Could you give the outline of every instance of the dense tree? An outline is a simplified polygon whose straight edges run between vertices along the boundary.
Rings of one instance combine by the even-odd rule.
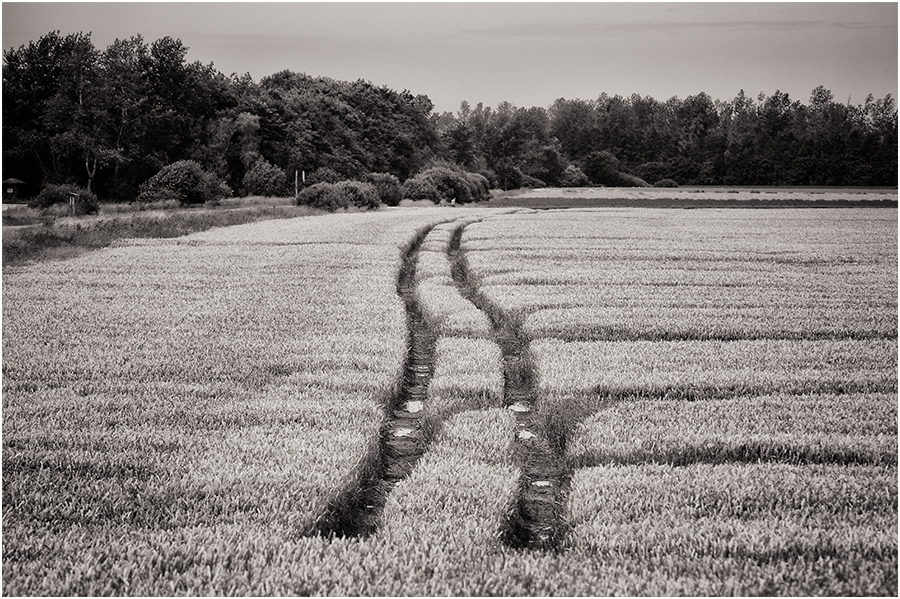
[[[50,34],[3,54],[3,177],[26,180],[23,196],[33,196],[47,184],[75,184],[104,199],[134,200],[143,184],[167,165],[190,159],[237,193],[267,193],[285,187],[297,172],[328,174],[327,180],[368,180],[373,172],[397,179],[398,185],[426,169],[444,164],[479,173],[500,187],[597,184],[618,185],[669,180],[680,184],[825,185],[897,185],[897,103],[891,95],[879,100],[870,95],[862,105],[842,104],[823,85],[813,89],[806,105],[782,92],[749,96],[742,90],[729,101],[715,100],[705,93],[659,101],[647,96],[600,95],[593,100],[559,98],[549,107],[522,108],[505,101],[495,108],[463,102],[456,113],[434,114],[428,97],[376,86],[366,81],[345,82],[284,70],[255,83],[249,75],[227,77],[210,65],[186,61],[187,49],[180,40],[165,37],[148,44],[139,36],[117,41],[98,52],[88,34]]]

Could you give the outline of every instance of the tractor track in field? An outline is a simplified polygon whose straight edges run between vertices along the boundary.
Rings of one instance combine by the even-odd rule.
[[[537,397],[534,385],[533,367],[528,355],[528,340],[516,319],[501,311],[479,292],[470,279],[464,256],[460,248],[462,234],[466,225],[462,225],[453,231],[447,254],[452,266],[452,276],[462,295],[487,315],[492,325],[496,341],[501,348],[504,374],[504,405],[516,415],[514,458],[522,473],[519,483],[516,503],[509,517],[508,529],[504,531],[504,542],[515,548],[542,550],[558,550],[565,535],[564,510],[571,476],[562,459],[549,443],[533,410]]]
[[[415,272],[421,245],[433,226],[418,234],[405,254],[397,283],[397,292],[404,303],[407,318],[408,350],[399,392],[386,407],[386,417],[380,431],[377,450],[373,449],[362,466],[358,483],[346,489],[331,503],[310,534],[341,537],[366,536],[376,532],[389,493],[397,483],[407,477],[427,449],[438,425],[426,416],[427,391],[433,372],[437,335],[427,324],[415,298]],[[514,460],[522,473],[515,503],[508,517],[508,525],[503,532],[504,542],[515,549],[558,550],[565,534],[563,514],[571,473],[567,471],[563,461],[549,443],[533,410],[536,399],[531,362],[528,356],[528,341],[517,322],[493,306],[474,286],[470,280],[460,246],[464,223],[454,230],[447,253],[452,266],[452,276],[461,294],[489,316],[496,340],[502,351],[504,375],[504,404],[516,417]]]
[[[437,336],[427,324],[415,299],[415,273],[420,247],[433,225],[417,235],[405,253],[397,282],[397,292],[405,306],[407,325],[407,356],[399,391],[386,407],[385,419],[380,431],[377,451],[373,451],[363,468],[359,484],[347,490],[333,502],[316,527],[315,533],[324,536],[366,536],[375,532],[388,495],[396,484],[408,476],[429,445],[434,433],[434,424],[424,416],[427,391],[434,369],[434,355]]]

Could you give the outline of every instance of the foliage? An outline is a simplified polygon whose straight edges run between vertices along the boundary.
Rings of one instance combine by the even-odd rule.
[[[412,177],[403,183],[401,190],[402,198],[415,201],[430,201],[438,205],[442,200],[440,193],[434,181],[421,177]]]
[[[368,182],[373,185],[380,202],[388,206],[398,206],[402,198],[402,189],[399,180],[393,175],[389,173],[370,173],[367,178]]]
[[[671,179],[660,179],[653,184],[654,187],[667,188],[672,188],[679,187],[677,183]]]
[[[443,201],[463,204],[488,198],[490,194],[485,192],[486,180],[480,175],[466,172],[460,169],[447,166],[433,166],[419,173],[404,183],[403,188],[403,198],[414,200],[429,200],[437,204]]]
[[[222,182],[216,179],[214,175],[205,171],[197,161],[187,160],[182,160],[165,167],[141,185],[138,201],[145,202],[153,202],[169,200],[174,200],[184,205],[213,202],[231,195],[230,189]]]
[[[590,185],[590,180],[584,172],[574,164],[569,164],[566,168],[560,179],[561,186],[566,187],[585,187]]]
[[[345,209],[353,206],[361,208],[377,208],[379,204],[379,199],[375,188],[372,184],[346,180],[335,183],[317,183],[302,190],[298,195],[297,201],[298,205],[307,205],[311,207],[327,210],[332,212],[339,209]]]
[[[271,197],[283,196],[286,192],[286,184],[287,178],[285,172],[278,167],[271,164],[264,160],[259,160],[245,173],[243,181],[243,190],[246,195],[255,195]]]
[[[486,201],[490,199],[490,183],[487,177],[480,173],[466,172],[464,174],[469,185],[472,196],[474,202]]]
[[[322,182],[324,183],[317,183],[302,189],[297,196],[297,205],[304,205],[333,212],[338,209],[349,207],[349,199],[338,191],[335,184]]]
[[[96,195],[85,189],[73,184],[64,184],[60,185],[50,184],[44,187],[36,198],[34,203],[37,207],[44,208],[48,208],[55,205],[69,205],[69,194],[76,194],[75,209],[75,214],[95,214],[99,208]]]
[[[285,70],[255,82],[248,75],[227,77],[209,65],[186,62],[187,47],[169,36],[147,44],[140,36],[115,41],[103,50],[95,48],[89,34],[62,35],[53,31],[28,44],[3,51],[3,174],[25,180],[22,197],[33,197],[45,184],[73,182],[95,193],[102,200],[133,201],[141,184],[167,164],[192,158],[240,194],[246,174],[261,159],[289,174],[301,170],[311,174],[310,184],[364,178],[368,172],[389,173],[403,182],[442,158],[473,172],[494,173],[494,184],[503,188],[573,185],[566,168],[579,165],[592,180],[607,185],[636,185],[637,180],[607,172],[590,156],[604,152],[620,163],[616,170],[650,182],[670,178],[684,185],[896,185],[897,170],[897,104],[891,94],[879,100],[869,95],[861,105],[839,104],[822,85],[814,89],[806,106],[779,91],[753,99],[741,92],[730,101],[714,100],[704,93],[660,102],[650,97],[601,95],[594,101],[558,99],[549,109],[517,107],[504,101],[495,108],[462,103],[457,113],[434,114],[427,96],[395,91],[363,81],[345,82]],[[320,168],[332,169],[339,177],[314,175]]]
[[[620,161],[608,151],[593,151],[581,160],[580,166],[585,175],[595,184],[610,186],[641,187],[649,186],[645,181],[633,175],[620,171]]]
[[[332,168],[328,167],[319,167],[311,172],[306,178],[306,185],[315,185],[321,183],[337,183],[347,179]]]
[[[356,181],[343,181],[335,184],[335,188],[338,193],[345,197],[348,205],[365,209],[372,209],[377,208],[380,204],[380,200],[376,190],[373,184]]]

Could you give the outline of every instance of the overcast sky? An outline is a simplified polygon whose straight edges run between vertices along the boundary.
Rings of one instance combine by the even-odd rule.
[[[429,96],[438,111],[456,111],[462,100],[494,106],[505,100],[521,107],[548,106],[558,97],[592,99],[603,93],[649,95],[659,100],[705,92],[717,99],[732,99],[741,88],[753,96],[780,90],[805,103],[815,85],[824,85],[842,102],[862,103],[867,94],[897,96],[898,50],[898,3],[870,3],[555,3],[379,3],[255,3],[24,3],[2,2],[2,48],[18,47],[51,31],[89,32],[96,47],[102,50],[115,39],[141,34],[148,43],[165,35],[180,38],[189,49],[188,59],[211,63],[225,74],[250,72],[255,81],[283,69],[342,80],[365,79],[375,84]]]

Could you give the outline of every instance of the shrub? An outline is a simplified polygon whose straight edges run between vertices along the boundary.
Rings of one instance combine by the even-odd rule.
[[[653,186],[656,187],[662,187],[671,188],[678,187],[678,184],[674,180],[666,178],[656,181]]]
[[[317,183],[300,191],[297,198],[297,204],[327,210],[332,212],[340,208],[346,208],[350,205],[347,197],[340,192],[333,183]]]
[[[344,181],[334,184],[335,191],[344,198],[347,205],[354,206],[365,209],[377,208],[380,204],[378,195],[374,186],[369,183],[354,181]]]
[[[459,203],[470,203],[473,199],[471,190],[467,179],[464,172],[444,167],[434,167],[423,172],[429,177],[433,179],[443,199],[449,201],[455,201]]]
[[[496,165],[495,172],[497,186],[504,190],[515,189],[521,188],[523,183],[523,174],[520,169],[515,166],[511,161],[503,160]]]
[[[570,164],[566,168],[561,178],[561,185],[564,187],[586,187],[590,185],[590,181],[586,174],[579,168],[576,165]]]
[[[486,201],[490,199],[490,181],[483,175],[478,173],[466,172],[465,176],[471,192],[473,201],[476,202]]]
[[[666,163],[657,161],[652,161],[641,164],[632,170],[635,175],[647,181],[658,181],[664,179],[673,179],[670,166]]]
[[[194,204],[200,204],[210,201],[214,201],[231,195],[230,188],[210,173],[204,171],[198,162],[191,160],[182,160],[166,166],[140,186],[139,202],[150,202],[170,200],[175,200],[183,205]]]
[[[92,192],[75,184],[47,184],[41,191],[36,198],[34,204],[40,208],[46,209],[52,206],[61,204],[68,205],[70,192],[78,195],[75,204],[75,214],[95,214],[98,210],[98,201],[96,195]]]
[[[608,151],[603,151],[594,151],[587,155],[581,162],[581,169],[593,183],[608,186],[637,187],[649,187],[649,183],[639,177],[620,171],[620,161]]]
[[[380,202],[390,206],[397,206],[402,198],[402,190],[400,182],[394,175],[387,173],[370,173],[367,178],[369,183],[373,186]]]
[[[407,181],[404,185],[404,198],[418,200],[427,199],[437,203],[444,201],[455,201],[459,203],[468,203],[473,201],[473,196],[469,181],[465,172],[456,170],[446,166],[435,166],[423,171]]]
[[[531,176],[527,174],[523,173],[521,187],[532,189],[538,188],[542,188],[546,187],[546,183],[540,179]]]
[[[258,160],[245,174],[243,180],[244,191],[246,195],[254,195],[271,197],[282,196],[285,192],[285,186],[287,177],[284,171],[280,168],[264,160]]]
[[[632,174],[623,172],[619,172],[616,177],[614,185],[624,187],[650,187],[650,184],[646,181]]]
[[[321,183],[336,183],[346,179],[346,178],[330,167],[319,167],[311,172],[306,179],[306,184],[311,185],[315,185]]]
[[[439,191],[434,181],[430,179],[417,175],[404,182],[401,189],[402,199],[417,200],[427,200],[439,204],[442,198]]]

